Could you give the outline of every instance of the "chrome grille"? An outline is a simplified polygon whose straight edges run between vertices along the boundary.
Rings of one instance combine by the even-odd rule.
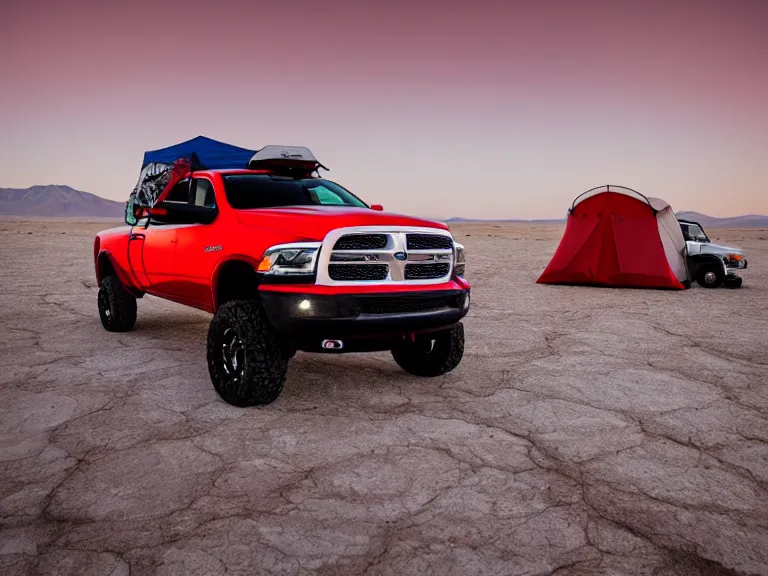
[[[443,236],[428,234],[407,234],[407,249],[412,250],[448,249],[453,249],[453,242],[451,238]]]
[[[318,258],[317,283],[321,285],[358,284],[370,282],[404,284],[433,284],[448,281],[452,274],[455,256],[453,239],[447,231],[418,227],[365,227],[339,228],[329,232],[324,241]]]
[[[439,263],[435,264],[405,264],[405,280],[416,280],[440,278],[447,275],[450,270],[450,264],[446,263]]]
[[[328,269],[329,275],[334,281],[370,281],[385,280],[388,275],[388,266],[385,264],[338,264],[334,263],[329,265]]]
[[[341,237],[334,245],[334,250],[359,250],[382,249],[386,247],[387,243],[387,236],[383,234],[354,234]]]

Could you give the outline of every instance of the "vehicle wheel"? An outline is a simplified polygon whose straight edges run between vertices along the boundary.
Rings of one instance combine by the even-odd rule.
[[[214,388],[224,401],[234,406],[243,407],[272,403],[280,394],[286,377],[288,361],[281,344],[258,301],[235,300],[223,304],[215,314],[209,328],[207,344],[207,356],[209,371]]]
[[[98,305],[101,322],[106,330],[112,332],[123,332],[130,331],[135,325],[137,314],[137,305],[136,298],[122,287],[117,277],[113,276],[107,276],[102,280],[98,295]]]
[[[705,266],[698,272],[697,281],[700,286],[707,288],[716,288],[721,286],[725,278],[723,271],[716,266]]]
[[[405,341],[392,350],[393,358],[401,368],[412,374],[425,377],[439,376],[452,370],[457,367],[463,357],[464,345],[464,330],[462,322],[446,330],[418,337],[413,341]]]
[[[725,278],[724,284],[726,288],[740,288],[743,283],[743,278],[738,276],[731,276]]]

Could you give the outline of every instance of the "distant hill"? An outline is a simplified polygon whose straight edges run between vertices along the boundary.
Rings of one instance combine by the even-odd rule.
[[[126,204],[105,199],[90,193],[79,191],[64,185],[37,185],[25,189],[5,188],[0,188],[0,216],[12,216],[36,218],[75,218],[79,217],[94,218],[112,218],[123,219]]]
[[[758,227],[768,227],[768,215],[745,215],[733,217],[712,217],[693,211],[681,211],[676,213],[677,218],[695,221],[699,223],[705,228],[735,228]]]

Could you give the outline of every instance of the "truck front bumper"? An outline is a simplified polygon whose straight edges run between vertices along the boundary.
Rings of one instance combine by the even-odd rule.
[[[381,292],[324,294],[262,290],[260,295],[264,309],[272,325],[284,339],[300,350],[316,352],[344,352],[388,350],[399,340],[421,333],[443,329],[459,322],[468,313],[470,302],[470,289],[459,289],[397,292]]]
[[[746,258],[738,262],[726,263],[726,275],[736,275],[740,271],[747,269],[748,265]]]

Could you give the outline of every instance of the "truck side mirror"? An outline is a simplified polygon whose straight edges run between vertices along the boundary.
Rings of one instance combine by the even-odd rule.
[[[383,211],[384,209],[382,205],[378,204],[372,204],[374,205],[370,205],[370,207],[372,210],[379,211]]]
[[[150,209],[140,206],[136,206],[134,212],[134,216],[135,216],[137,220],[145,217],[149,216],[150,212]]]

